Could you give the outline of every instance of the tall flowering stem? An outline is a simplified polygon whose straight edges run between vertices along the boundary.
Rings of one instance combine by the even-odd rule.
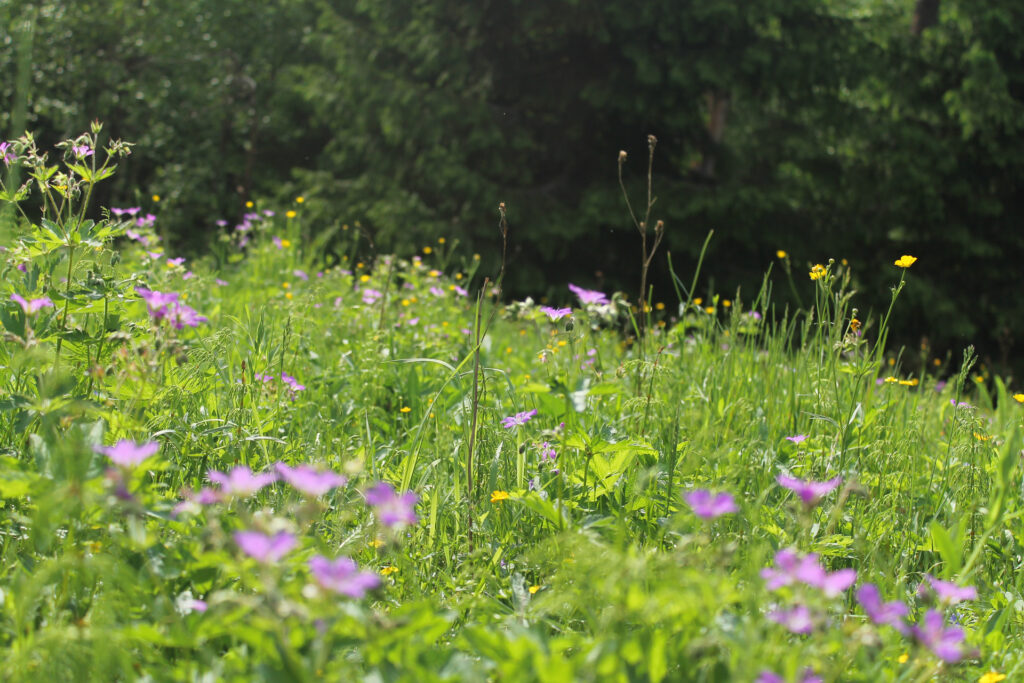
[[[653,135],[648,135],[648,159],[646,193],[646,204],[643,220],[639,220],[630,201],[623,178],[623,167],[628,155],[624,151],[620,151],[618,157],[618,180],[631,218],[641,238],[642,253],[641,268],[641,279],[638,306],[637,332],[641,347],[641,357],[644,351],[644,332],[648,318],[649,296],[647,289],[648,272],[656,251],[664,235],[664,222],[660,220],[655,224],[651,243],[648,247],[649,229],[652,209],[656,199],[653,195],[653,159],[657,138]]]

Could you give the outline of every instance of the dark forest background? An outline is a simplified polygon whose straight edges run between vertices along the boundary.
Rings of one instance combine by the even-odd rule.
[[[304,221],[321,229],[358,221],[376,249],[407,254],[443,236],[494,260],[500,251],[496,205],[505,201],[512,225],[509,293],[567,299],[565,282],[637,293],[641,249],[618,188],[616,158],[627,150],[626,181],[639,198],[643,188],[648,133],[656,136],[655,217],[666,221],[665,245],[654,263],[655,299],[671,301],[666,253],[687,281],[708,230],[714,228],[700,291],[752,297],[773,261],[776,302],[793,303],[774,254],[781,248],[791,255],[798,286],[810,288],[806,266],[832,257],[850,261],[861,311],[883,307],[898,273],[891,261],[905,253],[918,256],[897,309],[894,337],[916,355],[924,338],[938,356],[974,342],[992,368],[1024,372],[1024,298],[1020,297],[1024,231],[1024,3],[1019,0],[522,0],[74,0],[5,0],[0,7],[0,135],[9,139],[29,128],[46,145],[85,129],[92,118],[105,121],[107,132],[139,144],[99,201],[124,206],[161,194],[160,225],[178,249],[200,254],[216,233],[215,220],[239,218],[248,199],[283,202],[304,195]]]

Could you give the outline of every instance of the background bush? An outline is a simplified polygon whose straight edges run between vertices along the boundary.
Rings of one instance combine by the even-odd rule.
[[[855,266],[903,252],[921,257],[892,337],[915,350],[926,336],[934,355],[975,341],[989,361],[1007,371],[1024,333],[1024,303],[1008,294],[1024,248],[1021,229],[1024,128],[1024,7],[1018,2],[823,0],[653,0],[639,7],[623,0],[519,1],[301,0],[253,3],[236,0],[80,1],[13,0],[0,7],[0,69],[0,130],[7,139],[34,129],[44,147],[101,117],[111,133],[140,144],[99,204],[132,202],[141,191],[162,196],[161,226],[179,246],[203,250],[218,219],[239,219],[249,198],[308,196],[307,215],[323,230],[359,221],[367,248],[405,253],[441,235],[488,255],[497,253],[496,203],[506,201],[513,230],[508,293],[544,295],[542,282],[569,280],[636,291],[638,248],[616,185],[616,154],[627,150],[626,179],[632,189],[641,191],[648,133],[659,139],[655,161],[656,215],[667,223],[666,245],[681,272],[690,272],[707,230],[715,228],[701,290],[752,293],[778,248],[789,252],[797,277],[812,263],[844,258]],[[878,309],[890,296],[878,268],[854,268],[861,307]],[[653,272],[659,298],[670,293],[663,251]],[[780,306],[788,290],[774,274]]]

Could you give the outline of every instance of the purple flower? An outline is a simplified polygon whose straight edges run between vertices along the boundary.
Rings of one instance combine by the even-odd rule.
[[[809,554],[802,557],[787,549],[778,552],[775,557],[775,568],[764,568],[761,573],[769,590],[776,590],[781,587],[795,583],[801,583],[820,590],[828,597],[836,597],[850,587],[856,579],[856,571],[852,569],[843,569],[830,573],[820,566],[817,554]]]
[[[503,418],[501,422],[502,426],[506,429],[511,429],[517,426],[523,426],[533,418],[538,412],[536,409],[532,409],[532,410],[521,412],[511,416]]]
[[[142,228],[151,227],[155,224],[156,216],[152,214],[146,214],[146,216],[137,218],[135,222],[136,226]]]
[[[558,321],[560,319],[571,314],[572,310],[571,308],[554,308],[546,306],[542,306],[538,309],[547,315],[552,322]]]
[[[282,531],[272,536],[269,536],[257,531],[243,531],[234,533],[234,538],[238,546],[244,553],[262,563],[272,563],[278,561],[292,549],[297,543],[296,536],[286,531]]]
[[[269,472],[254,474],[248,467],[240,466],[234,468],[227,474],[217,471],[208,471],[208,477],[211,482],[221,485],[222,494],[245,496],[251,495],[278,479],[276,474]]]
[[[769,620],[784,626],[791,632],[797,634],[806,634],[811,632],[814,626],[811,612],[806,606],[798,605],[790,609],[777,609],[771,612],[767,615]]]
[[[10,149],[11,145],[9,142],[2,142],[0,145],[0,158],[6,166],[10,166],[17,158],[16,154]]]
[[[928,595],[932,592],[936,595],[941,603],[951,605],[967,600],[973,600],[977,599],[977,591],[975,587],[971,586],[966,586],[962,587],[954,583],[941,580],[934,577],[927,573],[925,576],[927,583],[922,582],[918,588],[918,594],[923,597]]]
[[[206,601],[200,599],[186,598],[178,602],[180,608],[187,613],[190,612],[206,612],[208,608],[208,605]]]
[[[136,293],[145,300],[149,314],[153,319],[157,321],[161,320],[168,315],[168,310],[170,306],[177,302],[179,296],[177,292],[172,292],[164,293],[139,287],[140,288],[136,288]]]
[[[463,297],[468,296],[468,290],[457,285],[454,285],[454,291],[459,295]]]
[[[299,383],[294,377],[282,372],[281,377],[282,381],[289,386],[292,391],[296,392],[305,390],[306,386]]]
[[[347,481],[346,477],[331,471],[319,471],[307,465],[300,465],[294,468],[280,462],[275,465],[275,468],[282,479],[296,489],[310,496],[319,497],[336,487],[343,486]]]
[[[76,158],[83,159],[87,157],[92,156],[95,152],[87,145],[76,145],[72,147],[72,153]]]
[[[293,272],[293,276],[304,281],[308,281],[309,277],[308,274],[301,270],[295,269]]]
[[[149,442],[141,444],[137,444],[130,440],[121,440],[112,446],[95,448],[96,452],[106,455],[114,463],[123,467],[133,467],[141,463],[156,453],[159,449],[159,444],[155,442]]]
[[[557,458],[557,453],[550,443],[545,441],[540,445],[541,456],[543,459],[553,461]]]
[[[803,502],[807,507],[812,507],[818,504],[823,497],[838,487],[842,480],[838,476],[830,480],[822,482],[806,481],[780,474],[777,478],[778,483],[785,488],[792,490]]]
[[[568,287],[579,299],[583,305],[592,304],[604,305],[610,302],[604,293],[594,290],[587,290],[570,283]]]
[[[871,621],[877,625],[889,625],[905,635],[909,634],[909,629],[903,619],[910,613],[908,606],[899,601],[882,602],[879,590],[874,584],[866,583],[856,591],[856,598]]]
[[[128,238],[140,242],[144,246],[149,246],[150,241],[147,237],[129,228],[126,228],[125,233]]]
[[[806,440],[808,436],[801,434],[797,434],[799,435],[789,436],[785,437],[785,439],[795,444],[799,444]]]
[[[364,304],[370,305],[374,304],[377,300],[383,296],[382,292],[371,288],[363,289],[362,296],[362,300]]]
[[[281,238],[277,236],[273,236],[272,239],[273,244],[279,249],[283,249],[285,247]]]
[[[54,307],[53,301],[48,297],[43,297],[27,300],[16,293],[12,293],[10,299],[18,304],[26,314],[32,314],[45,307]]]
[[[704,519],[712,519],[730,513],[738,512],[738,508],[732,495],[727,492],[712,494],[709,490],[698,489],[690,492],[684,497],[686,501],[696,515]]]
[[[388,527],[393,527],[407,524],[411,525],[417,522],[415,507],[418,497],[414,492],[409,491],[399,495],[389,483],[380,482],[365,492],[366,501],[374,510],[381,523]]]
[[[380,577],[371,572],[359,572],[356,563],[348,557],[340,557],[332,561],[320,555],[310,558],[309,565],[311,572],[316,580],[323,588],[354,598],[361,598],[369,591],[375,589],[381,585]]]
[[[207,317],[201,315],[194,309],[182,303],[176,303],[170,308],[171,313],[169,320],[174,328],[180,330],[185,326],[192,327],[196,327],[201,323],[207,322]]]
[[[178,257],[176,258],[168,259],[166,263],[167,267],[171,267],[180,266],[186,262],[186,259],[183,257]]]
[[[760,672],[759,676],[755,679],[755,683],[786,683],[783,677],[773,672],[766,670]]]
[[[955,663],[964,657],[966,653],[963,646],[965,639],[965,632],[959,627],[946,627],[942,613],[936,610],[928,610],[925,615],[920,625],[911,626],[911,633],[917,641],[929,649],[938,657],[948,663]]]

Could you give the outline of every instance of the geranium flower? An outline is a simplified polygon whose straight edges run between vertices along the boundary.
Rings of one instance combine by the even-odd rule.
[[[778,609],[771,612],[767,615],[769,620],[784,626],[791,632],[797,634],[806,634],[811,632],[814,627],[813,617],[808,607],[801,604],[789,609]]]
[[[361,598],[369,591],[375,589],[381,585],[381,581],[377,575],[371,572],[359,572],[356,563],[348,557],[340,557],[332,561],[320,555],[310,558],[309,565],[311,572],[318,583],[325,589],[354,598]]]
[[[889,625],[905,635],[909,634],[909,628],[903,619],[910,613],[908,606],[899,601],[882,602],[879,590],[874,584],[866,583],[857,590],[856,595],[858,601],[871,621],[878,625]]]
[[[697,516],[706,519],[712,519],[727,514],[737,512],[738,508],[732,495],[726,492],[714,494],[707,490],[698,489],[690,492],[685,496],[685,500]]]
[[[933,593],[937,596],[940,602],[947,605],[951,605],[968,600],[975,600],[978,596],[977,589],[972,586],[960,586],[954,583],[941,580],[927,574],[925,576],[926,582],[922,582],[918,588],[918,594],[923,597],[928,596]]]
[[[161,320],[168,315],[169,307],[177,302],[179,296],[177,292],[170,292],[164,293],[154,290],[138,287],[135,292],[146,302],[148,313],[153,319],[157,321]]]
[[[217,471],[208,471],[208,478],[212,482],[220,485],[222,493],[228,495],[249,496],[277,480],[277,475],[270,472],[255,474],[246,466],[234,467],[228,474]]]
[[[806,440],[807,436],[803,434],[797,434],[799,435],[789,436],[785,437],[786,440],[791,442],[795,444],[799,444]]]
[[[590,304],[604,305],[609,303],[607,296],[602,292],[594,290],[587,290],[570,283],[568,287],[579,299],[581,303],[585,305]]]
[[[26,315],[32,314],[45,307],[54,307],[53,301],[48,297],[43,297],[27,300],[16,293],[12,293],[10,299],[18,304],[23,310]]]
[[[946,627],[942,613],[936,610],[928,610],[920,624],[911,627],[912,634],[917,641],[929,649],[938,657],[947,663],[955,663],[964,657],[966,653],[963,646],[966,637],[964,631],[958,627]]]
[[[838,487],[842,480],[838,476],[830,480],[822,482],[806,481],[783,475],[776,477],[779,484],[797,494],[806,506],[811,507],[817,505],[823,497]]]
[[[511,429],[517,426],[523,426],[533,418],[538,412],[535,408],[531,410],[521,412],[514,415],[503,418],[501,422],[502,426],[506,429]]]
[[[105,455],[116,464],[125,467],[133,467],[141,463],[159,451],[159,444],[155,442],[150,442],[138,444],[130,440],[120,440],[114,445],[107,447],[96,447],[96,452]]]
[[[297,543],[296,536],[286,531],[282,531],[272,536],[269,536],[257,531],[243,531],[234,533],[234,538],[238,546],[244,553],[262,563],[268,564],[276,562],[294,548]]]
[[[347,481],[346,477],[331,471],[319,471],[308,465],[300,465],[294,468],[282,463],[276,463],[275,468],[282,479],[296,489],[310,496],[318,497],[337,487],[343,486]]]
[[[415,512],[415,507],[418,497],[415,493],[410,491],[399,495],[389,483],[380,482],[365,492],[366,502],[373,508],[380,522],[389,528],[408,524],[413,525],[418,521]]]
[[[546,306],[541,306],[539,310],[547,315],[552,322],[555,322],[562,318],[571,314],[572,310],[571,308],[554,308]]]

